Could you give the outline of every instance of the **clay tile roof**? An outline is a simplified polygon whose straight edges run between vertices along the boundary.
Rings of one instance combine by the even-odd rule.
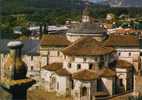
[[[111,47],[107,47],[101,46],[101,43],[92,38],[88,37],[84,37],[86,38],[82,38],[78,40],[71,45],[63,49],[62,51],[65,55],[76,56],[88,56],[103,55],[108,54],[114,52],[112,51],[116,51]]]
[[[109,68],[104,68],[100,70],[99,73],[100,78],[101,77],[105,77],[109,78],[110,77],[114,77],[116,74],[116,72]]]
[[[118,60],[114,63],[116,63],[116,69],[117,67],[120,68],[127,68],[125,69],[129,68],[132,68],[133,65],[127,61],[123,60]]]
[[[44,35],[42,39],[41,40],[41,46],[60,46],[58,47],[66,46],[70,45],[70,41],[68,41],[65,35]]]
[[[71,73],[69,72],[64,68],[57,70],[56,73],[61,76],[71,76]]]
[[[114,34],[116,35],[113,34],[111,35],[110,35],[108,39],[104,42],[104,46],[117,47],[138,47],[139,46],[139,42],[138,38],[134,37],[136,36],[130,35],[121,35],[117,34],[119,35]]]
[[[43,67],[45,69],[51,71],[56,71],[62,68],[62,63],[54,63],[47,65]]]
[[[125,29],[123,28],[119,28],[121,29],[117,29],[116,28],[115,33],[124,33],[122,34],[127,33],[133,33],[138,31],[130,28]]]
[[[72,76],[74,80],[75,79],[85,81],[96,80],[98,77],[96,73],[94,72],[96,71],[90,70],[82,70],[84,71],[80,71],[76,73],[75,72]]]

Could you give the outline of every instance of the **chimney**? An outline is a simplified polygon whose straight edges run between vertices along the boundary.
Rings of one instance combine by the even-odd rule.
[[[13,61],[11,71],[11,76],[10,74],[11,78],[11,79],[15,80],[19,79],[23,79],[26,78],[27,68],[26,64],[22,61],[22,59],[21,55],[22,57],[21,50],[23,46],[23,43],[20,41],[12,41],[10,42],[9,42],[7,46],[10,48],[10,56]]]
[[[3,87],[2,92],[8,94],[8,96],[4,95],[1,95],[0,99],[1,98],[3,98],[3,100],[27,100],[27,89],[31,87],[32,85],[36,83],[36,81],[26,77],[27,68],[26,64],[22,61],[21,52],[22,46],[23,48],[23,43],[20,41],[13,41],[9,42],[7,46],[10,48],[10,54],[7,59],[11,60],[8,62],[7,66],[4,67],[8,67],[3,71],[7,74],[11,74],[6,78],[1,79],[1,82],[0,87]],[[10,61],[10,65],[9,63]]]

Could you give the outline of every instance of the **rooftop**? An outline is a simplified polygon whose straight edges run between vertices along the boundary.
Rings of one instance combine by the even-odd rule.
[[[86,38],[82,38],[74,42],[74,43],[67,47],[62,50],[62,51],[65,55],[76,56],[96,56],[103,55],[111,53],[115,51],[112,47],[106,47],[102,46],[102,44],[94,39],[89,37],[84,37]]]
[[[54,63],[44,66],[44,69],[51,71],[56,71],[62,68],[62,63]]]
[[[85,81],[96,80],[98,77],[94,70],[82,70],[84,71],[80,71],[76,73],[75,72],[72,76],[74,80],[75,79]]]
[[[65,68],[62,68],[58,70],[57,69],[56,74],[57,74],[61,76],[71,76],[71,72],[70,74]]]
[[[104,40],[104,46],[117,47],[138,47],[139,46],[139,42],[138,38],[134,37],[136,36],[130,35],[118,35],[120,34],[116,35],[117,34],[113,35],[115,34],[111,34],[105,42]]]
[[[100,77],[107,77],[105,78],[114,77],[116,74],[116,72],[109,68],[104,68],[98,71],[100,73],[98,73]]]
[[[65,35],[44,35],[42,39],[41,40],[41,46],[55,46],[64,47],[70,45],[70,41],[68,40],[67,39]]]

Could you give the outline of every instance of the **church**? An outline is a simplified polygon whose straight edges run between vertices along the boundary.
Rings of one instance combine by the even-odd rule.
[[[125,35],[115,34],[108,36],[105,28],[102,23],[98,22],[91,14],[90,8],[88,2],[83,12],[82,19],[80,23],[72,24],[66,35],[44,35],[41,41],[40,48],[40,52],[42,63],[41,77],[43,81],[43,85],[47,91],[52,92],[56,92],[57,95],[62,96],[72,96],[74,100],[85,100],[108,99],[114,96],[134,91],[135,89],[135,76],[141,68],[140,62],[139,39],[132,35]]]

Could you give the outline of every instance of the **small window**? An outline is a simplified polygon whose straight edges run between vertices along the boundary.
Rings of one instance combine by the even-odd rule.
[[[81,68],[81,64],[77,64],[77,69],[80,69]]]
[[[57,82],[57,90],[59,90],[59,82]]]
[[[131,53],[129,53],[129,56],[131,56]]]
[[[84,58],[85,63],[86,62],[86,58]]]
[[[121,54],[119,51],[118,55],[120,56]]]
[[[75,81],[71,80],[71,88],[74,89],[74,82]]]
[[[33,66],[31,66],[31,71],[33,71]]]
[[[31,61],[33,61],[33,56],[31,56]]]
[[[71,63],[68,63],[68,68],[71,68]]]
[[[98,60],[96,56],[94,59],[96,62]]]
[[[57,52],[57,56],[60,56],[60,52],[58,50]]]
[[[89,65],[89,69],[92,69],[93,65],[91,62]]]
[[[123,79],[118,80],[120,81],[120,86],[123,86]]]

